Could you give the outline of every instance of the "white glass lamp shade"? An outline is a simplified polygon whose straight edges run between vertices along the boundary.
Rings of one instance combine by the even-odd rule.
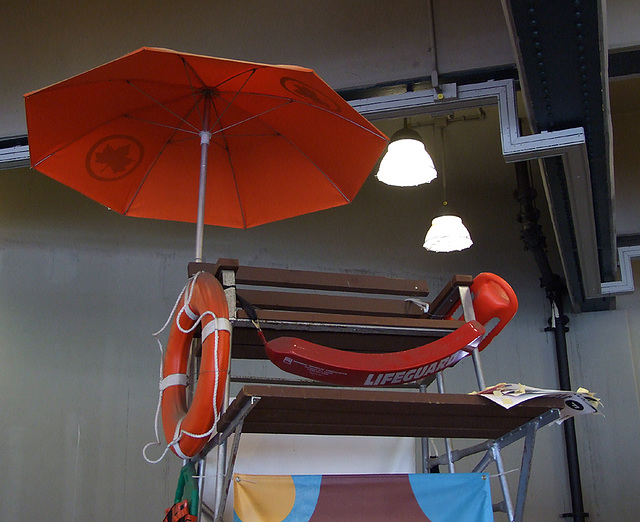
[[[428,153],[418,133],[410,129],[405,128],[392,136],[386,153],[381,161],[377,177],[383,183],[394,186],[415,186],[431,182],[438,176],[432,159]]]
[[[468,230],[464,225],[460,217],[452,215],[443,215],[433,219],[432,225],[427,233],[423,247],[429,251],[438,252],[449,252],[463,250],[470,247],[473,243]]]

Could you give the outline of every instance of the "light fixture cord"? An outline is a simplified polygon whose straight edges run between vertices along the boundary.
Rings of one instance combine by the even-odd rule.
[[[442,169],[441,167],[442,175],[442,180],[443,206],[447,206],[448,204],[446,193],[446,156],[445,139],[444,126],[440,127],[441,141],[441,147]]]
[[[439,87],[439,78],[438,67],[437,50],[436,39],[435,24],[433,0],[428,0],[427,5],[428,5],[429,27],[429,46],[428,50],[432,60],[431,82],[433,88]]]

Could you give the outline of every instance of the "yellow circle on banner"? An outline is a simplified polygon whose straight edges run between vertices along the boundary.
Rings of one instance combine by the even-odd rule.
[[[239,519],[243,522],[252,522],[258,520],[262,522],[280,522],[286,518],[293,508],[295,500],[295,485],[291,476],[269,476],[236,474],[234,478],[234,510]]]

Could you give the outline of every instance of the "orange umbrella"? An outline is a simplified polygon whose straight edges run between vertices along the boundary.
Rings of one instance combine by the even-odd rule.
[[[311,70],[302,67],[266,65],[144,47],[121,58],[51,86],[25,95],[25,100],[31,163],[34,168],[116,211],[126,215],[197,223],[196,260],[202,259],[202,236],[204,223],[242,229],[348,203],[355,197],[388,142],[387,138],[357,112]]]

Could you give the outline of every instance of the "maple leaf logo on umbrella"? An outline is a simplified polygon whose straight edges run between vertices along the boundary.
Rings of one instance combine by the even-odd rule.
[[[323,93],[311,86],[299,80],[288,77],[283,77],[280,82],[283,87],[289,92],[297,96],[308,100],[314,104],[335,112],[340,112],[340,107]]]
[[[86,165],[88,173],[93,177],[101,181],[112,181],[121,179],[132,173],[140,164],[144,154],[144,150],[142,145],[138,140],[131,136],[125,135],[111,135],[100,140],[92,146],[86,158]]]

